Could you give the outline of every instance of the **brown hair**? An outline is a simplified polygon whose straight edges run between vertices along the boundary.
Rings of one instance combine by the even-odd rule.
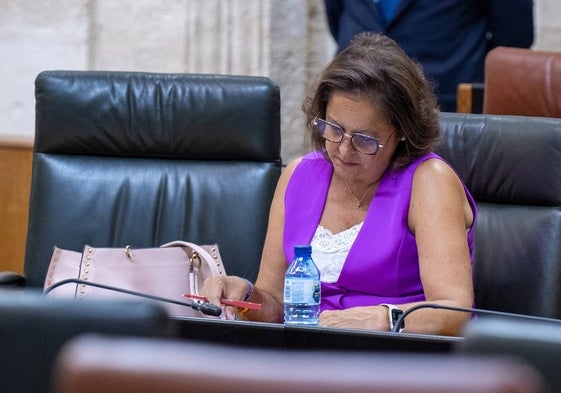
[[[405,53],[394,41],[385,36],[369,32],[356,35],[347,48],[335,57],[319,76],[303,105],[314,150],[325,152],[325,141],[316,131],[312,123],[315,116],[325,118],[327,104],[331,95],[335,92],[362,96],[378,106],[387,120],[396,129],[397,138],[405,137],[405,141],[400,143],[392,159],[396,167],[406,166],[414,159],[432,150],[434,144],[440,135],[439,124],[439,108],[431,85],[425,77],[419,64],[409,57]]]

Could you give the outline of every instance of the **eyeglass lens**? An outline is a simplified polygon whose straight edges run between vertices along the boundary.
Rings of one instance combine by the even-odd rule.
[[[322,137],[328,141],[335,143],[339,143],[343,141],[344,135],[346,135],[343,129],[336,125],[319,118],[315,118],[314,123],[318,131]],[[360,153],[372,155],[376,153],[380,147],[379,139],[358,133],[354,133],[350,138],[352,147]]]

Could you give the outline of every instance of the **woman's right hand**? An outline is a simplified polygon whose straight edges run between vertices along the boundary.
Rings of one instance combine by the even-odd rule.
[[[234,320],[236,316],[235,307],[230,306],[226,306],[220,303],[220,299],[240,300],[244,300],[245,297],[249,290],[248,283],[245,279],[235,276],[216,276],[206,279],[201,290],[200,294],[208,299],[212,303],[222,308],[222,313],[221,317],[228,320]]]

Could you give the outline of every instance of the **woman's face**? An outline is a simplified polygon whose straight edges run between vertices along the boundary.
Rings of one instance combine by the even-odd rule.
[[[327,104],[325,120],[341,127],[348,136],[359,133],[378,138],[382,146],[375,155],[362,154],[354,149],[349,138],[345,137],[341,143],[325,141],[326,151],[334,166],[335,174],[351,181],[371,182],[380,178],[383,173],[390,164],[392,156],[398,144],[398,136],[395,129],[390,125],[376,105],[369,100],[359,95],[352,95],[340,93],[332,93]]]

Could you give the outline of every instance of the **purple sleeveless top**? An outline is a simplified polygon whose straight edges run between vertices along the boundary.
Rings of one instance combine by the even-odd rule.
[[[376,193],[367,213],[362,227],[348,254],[338,280],[334,283],[322,283],[321,292],[321,310],[345,309],[356,306],[376,305],[382,303],[390,303],[399,304],[425,300],[419,269],[417,248],[414,236],[410,233],[407,223],[413,176],[416,169],[423,161],[433,158],[443,159],[432,152],[417,159],[407,167],[400,170],[387,170],[381,179]],[[288,264],[294,258],[294,245],[310,243],[319,223],[324,207],[333,170],[332,164],[319,153],[313,152],[306,155],[295,169],[287,186],[285,197],[284,251]],[[473,263],[473,225],[467,233],[470,256]],[[475,225],[476,213],[475,202],[465,186],[465,191],[473,211]]]

